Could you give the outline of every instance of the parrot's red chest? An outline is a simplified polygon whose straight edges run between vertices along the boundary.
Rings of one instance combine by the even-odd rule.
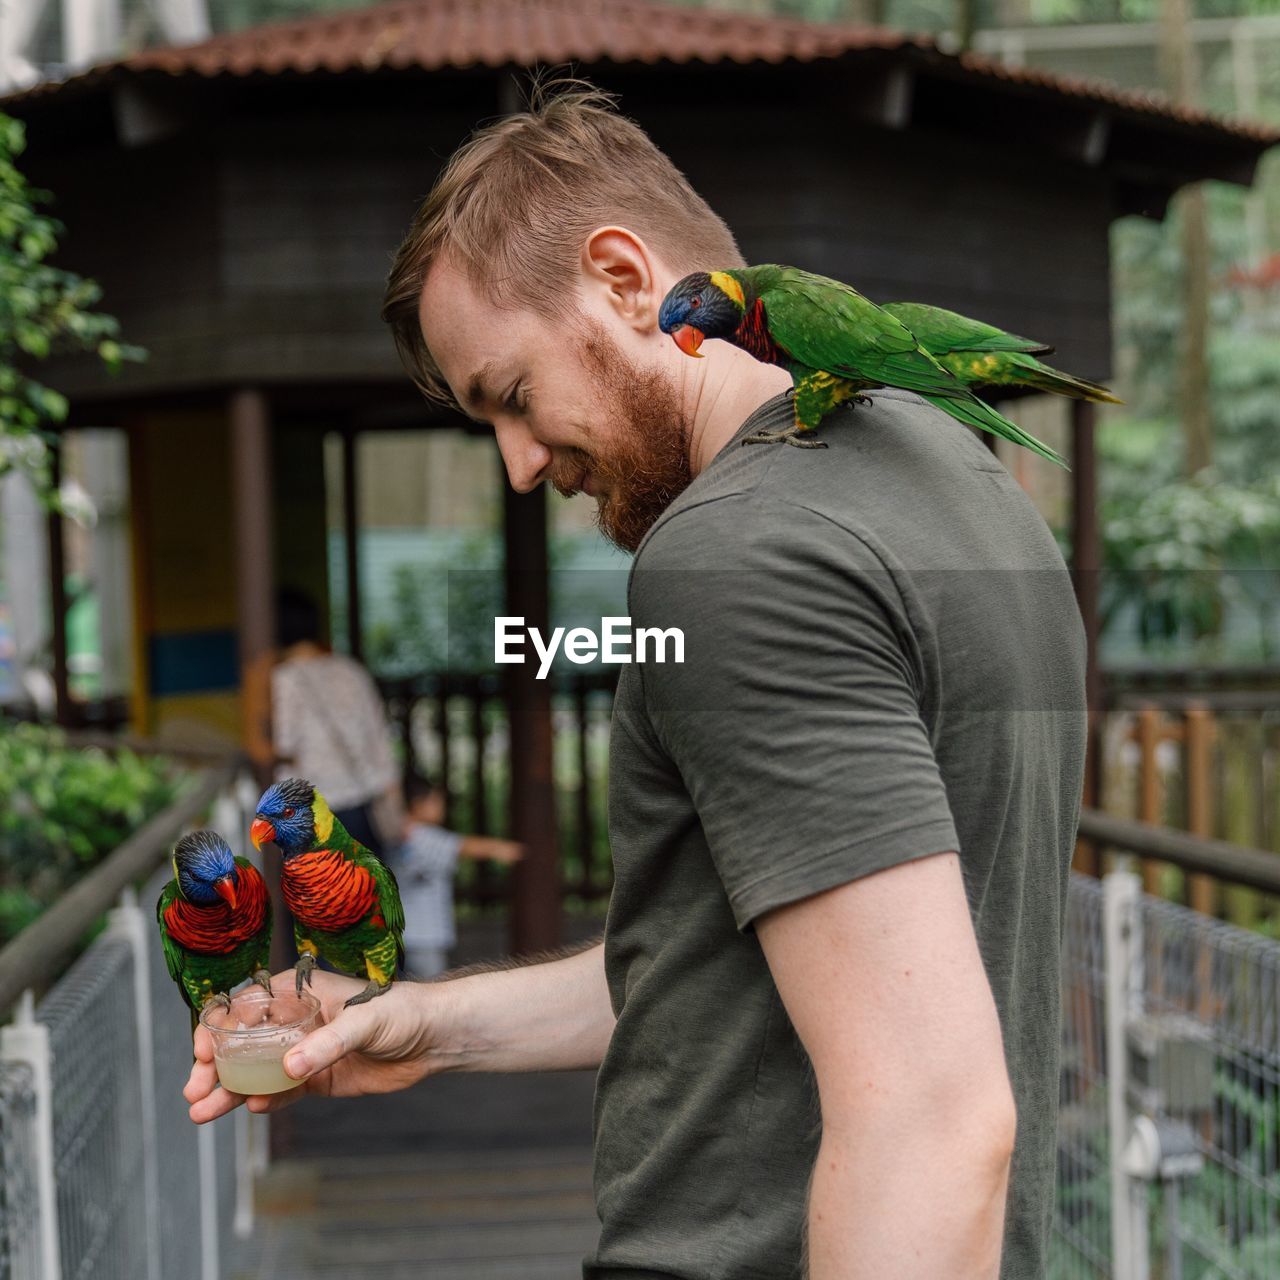
[[[758,297],[752,306],[746,310],[740,323],[732,338],[733,343],[764,363],[781,363],[784,353],[774,341],[770,333],[762,300]]]
[[[284,861],[282,873],[283,894],[290,911],[305,926],[327,932],[337,932],[353,926],[367,917],[377,904],[377,883],[369,871],[332,850],[320,850],[296,855]]]
[[[257,933],[263,928],[268,902],[266,884],[256,869],[239,867],[237,877],[237,904],[234,910],[222,901],[210,906],[195,905],[178,895],[164,912],[164,922],[170,937],[185,949],[196,954],[211,955],[228,954]]]

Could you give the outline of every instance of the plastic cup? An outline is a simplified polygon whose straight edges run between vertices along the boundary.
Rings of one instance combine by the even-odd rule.
[[[264,1095],[286,1091],[301,1083],[284,1072],[283,1059],[288,1050],[316,1028],[321,1002],[308,991],[296,996],[292,990],[269,996],[263,988],[254,986],[233,995],[230,1008],[210,1002],[201,1013],[200,1021],[212,1036],[217,1075],[224,1089],[243,1095]]]

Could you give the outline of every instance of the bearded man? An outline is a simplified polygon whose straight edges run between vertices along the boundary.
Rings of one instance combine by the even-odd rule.
[[[685,663],[623,668],[612,722],[609,823],[616,877],[603,942],[553,960],[426,985],[397,983],[383,999],[343,1010],[352,982],[316,973],[327,1021],[285,1060],[299,1088],[249,1105],[267,1111],[307,1092],[344,1096],[402,1088],[436,1072],[596,1068],[595,1186],[602,1236],[583,1273],[591,1280],[1029,1280],[1046,1272],[1058,1075],[1059,955],[1084,753],[1084,637],[1065,566],[1046,525],[1001,465],[966,429],[908,392],[884,391],[827,419],[824,451],[741,445],[743,436],[789,423],[788,375],[722,342],[692,361],[657,326],[662,297],[685,273],[744,264],[730,231],[649,138],[598,93],[575,87],[482,129],[454,156],[414,220],[392,268],[384,314],[422,391],[492,426],[512,486],[525,493],[544,483],[594,496],[604,532],[635,555],[628,595],[633,625],[684,630]],[[202,1033],[187,1094],[194,1120],[207,1121],[241,1100],[214,1090],[210,1045]]]

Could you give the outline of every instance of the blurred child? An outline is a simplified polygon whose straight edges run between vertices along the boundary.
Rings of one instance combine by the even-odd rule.
[[[523,845],[507,840],[452,832],[442,827],[445,807],[444,791],[420,775],[413,775],[405,785],[405,812],[404,841],[389,863],[396,876],[405,913],[405,971],[411,978],[425,978],[441,973],[448,967],[448,953],[456,939],[453,904],[453,879],[458,858],[487,859],[510,865],[523,857]]]

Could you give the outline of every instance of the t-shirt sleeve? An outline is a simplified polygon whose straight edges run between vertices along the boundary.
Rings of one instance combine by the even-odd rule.
[[[656,530],[633,570],[630,595],[633,636],[642,628],[679,628],[684,634],[684,663],[647,661],[640,669],[649,717],[656,737],[683,777],[740,929],[767,911],[916,857],[960,849],[955,825],[921,710],[927,664],[896,578],[863,540],[814,511],[758,495],[739,494],[687,509]]]

